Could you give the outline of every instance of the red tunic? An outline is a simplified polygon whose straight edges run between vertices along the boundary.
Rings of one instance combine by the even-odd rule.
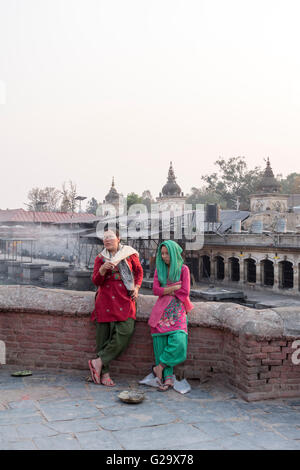
[[[107,271],[103,277],[98,270],[105,261],[100,254],[98,255],[95,260],[92,282],[98,287],[94,309],[91,316],[92,321],[102,322],[125,321],[129,318],[136,319],[136,308],[135,301],[128,295],[127,290],[122,280],[117,266],[112,270]],[[143,278],[143,270],[137,255],[133,254],[126,259],[130,269],[133,273],[135,286],[141,286]]]

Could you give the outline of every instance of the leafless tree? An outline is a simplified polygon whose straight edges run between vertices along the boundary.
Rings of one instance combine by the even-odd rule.
[[[61,192],[55,188],[51,187],[39,188],[35,187],[30,190],[27,197],[28,197],[29,204],[27,205],[29,210],[40,211],[49,211],[54,212],[59,210],[59,205],[61,197]],[[41,204],[42,201],[45,204]]]

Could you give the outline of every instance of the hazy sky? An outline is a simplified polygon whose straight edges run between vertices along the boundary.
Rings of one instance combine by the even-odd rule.
[[[61,186],[62,182],[71,179],[77,184],[78,194],[102,201],[109,189],[114,175],[117,189],[125,195],[132,191],[139,193],[148,188],[156,198],[166,181],[169,163],[172,159],[178,184],[186,194],[192,186],[201,186],[201,175],[214,171],[214,162],[220,157],[245,156],[249,167],[264,166],[264,158],[269,156],[275,174],[280,173],[300,172],[300,27],[300,0],[0,0],[0,119],[0,144],[1,160],[0,209],[24,207],[28,192],[32,187]]]

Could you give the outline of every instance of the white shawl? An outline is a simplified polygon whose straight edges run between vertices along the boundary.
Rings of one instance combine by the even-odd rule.
[[[131,246],[123,245],[120,242],[118,249],[118,250],[112,257],[109,251],[105,248],[103,250],[100,254],[99,256],[104,258],[108,261],[115,265],[115,266],[119,264],[119,262],[125,259],[133,254],[135,254],[139,257],[139,253],[133,248]]]

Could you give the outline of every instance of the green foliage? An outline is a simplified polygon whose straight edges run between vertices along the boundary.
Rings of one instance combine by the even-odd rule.
[[[135,204],[142,204],[146,206],[149,213],[151,210],[151,204],[155,202],[149,190],[145,190],[145,192],[144,190],[141,197],[137,194],[133,192],[128,194],[126,200],[127,198],[127,212],[130,207],[131,206]]]
[[[300,192],[300,174],[295,172],[294,172],[290,174],[285,178],[280,180],[281,188],[281,193],[286,194],[299,194]]]
[[[93,197],[87,202],[86,211],[86,212],[92,214],[96,215],[96,213],[98,206],[98,201]]]
[[[193,209],[195,209],[197,204],[212,204],[216,203],[219,204],[222,209],[226,209],[226,202],[222,200],[221,196],[220,196],[214,192],[212,192],[208,191],[203,185],[203,187],[197,188],[195,187],[191,188],[191,193],[188,197],[186,201],[186,204],[192,204]]]
[[[143,202],[142,197],[133,192],[132,192],[128,194],[126,200],[127,198],[127,210],[134,204],[142,204]]]
[[[202,176],[202,180],[206,182],[206,191],[209,196],[214,195],[217,200],[220,204],[222,208],[236,208],[236,202],[239,198],[239,208],[242,210],[249,210],[250,200],[249,196],[255,192],[258,184],[260,182],[262,175],[262,171],[260,167],[256,167],[252,170],[248,170],[245,157],[232,157],[227,160],[219,158],[215,163],[219,170],[209,175]],[[206,202],[210,202],[208,199]]]

